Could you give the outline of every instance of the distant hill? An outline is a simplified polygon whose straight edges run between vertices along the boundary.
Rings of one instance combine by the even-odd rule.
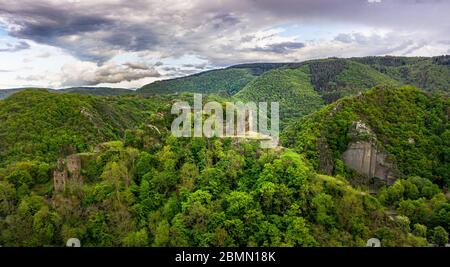
[[[330,58],[332,59],[315,60],[307,63],[311,77],[311,82],[314,88],[322,97],[326,103],[330,103],[344,96],[357,94],[357,93],[381,84],[388,85],[398,85],[403,83],[401,81],[387,75],[372,68],[371,66],[364,64],[352,59],[342,59]]]
[[[56,92],[73,93],[84,94],[102,96],[111,96],[129,94],[135,94],[134,90],[120,88],[100,87],[73,87],[71,88],[70,88],[55,90]]]
[[[399,57],[389,56],[379,57],[341,58],[332,58],[290,63],[264,63],[242,64],[220,69],[203,72],[188,76],[155,82],[144,86],[138,92],[147,94],[185,92],[212,93],[224,92],[235,94],[242,89],[251,81],[268,71],[280,68],[297,68],[307,65],[310,69],[311,81],[316,91],[323,93],[328,103],[339,97],[341,90],[371,87],[381,82],[396,83],[415,86],[430,91],[437,91],[450,92],[450,55],[435,57]]]
[[[36,89],[37,90],[49,90],[51,89],[41,88],[14,88],[12,89],[0,89],[0,99],[4,99],[13,94],[24,90]]]
[[[430,91],[450,93],[450,55],[446,55],[429,58],[427,57],[372,57],[354,58],[353,60],[363,64],[368,65],[379,72],[384,74],[397,80],[404,84],[412,85]]]
[[[120,88],[98,87],[73,87],[71,88],[60,89],[40,88],[26,88],[4,89],[0,89],[0,99],[3,99],[17,92],[25,90],[31,90],[35,89],[42,90],[46,90],[50,92],[59,93],[73,93],[90,95],[105,96],[111,96],[129,94],[135,94],[134,90]]]
[[[245,87],[249,82],[254,80],[265,72],[285,66],[290,65],[288,66],[299,65],[296,63],[251,63],[247,64],[242,64],[223,69],[219,69],[202,72],[188,76],[154,82],[144,86],[136,91],[141,94],[175,93],[186,92],[209,94],[222,94],[230,96],[235,94]]]
[[[305,115],[316,110],[324,104],[331,103],[345,96],[355,95],[378,85],[412,85],[428,91],[449,94],[450,90],[450,73],[449,56],[445,56],[429,58],[423,57],[397,57],[387,56],[383,57],[341,58],[332,58],[307,61],[299,63],[268,63],[242,64],[223,69],[215,70],[175,79],[160,81],[147,85],[136,91],[141,94],[150,94],[192,92],[208,94],[215,93],[224,93],[246,101],[276,101],[280,102],[282,118],[287,119]]]
[[[300,68],[280,68],[266,72],[259,77],[248,84],[240,91],[234,97],[245,102],[247,101],[262,102],[280,102],[280,118],[283,120],[287,118],[300,117],[308,114],[313,111],[317,110],[325,104],[319,93],[316,91],[310,82],[309,70],[306,65]]]
[[[190,92],[207,94],[212,93],[224,93],[230,95],[232,95],[236,93],[256,77],[249,68],[229,68],[228,69],[218,70],[214,70],[180,78],[160,81],[157,81],[151,84],[145,86],[137,90],[138,93],[143,94],[177,93],[184,92]]]

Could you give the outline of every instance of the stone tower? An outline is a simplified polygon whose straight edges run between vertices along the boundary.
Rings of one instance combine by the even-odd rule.
[[[66,158],[66,163],[67,169],[71,176],[71,178],[79,178],[80,173],[81,169],[81,159],[79,156],[75,155],[71,155]]]
[[[66,182],[68,179],[67,171],[65,169],[63,170],[54,170],[53,175],[54,181],[54,185],[55,191],[56,191],[60,192],[64,190]]]
[[[73,179],[79,179],[80,177],[81,166],[82,162],[80,157],[77,155],[72,155],[64,159],[58,159],[56,168],[53,173],[54,187],[55,191],[60,192],[64,191],[67,182]]]

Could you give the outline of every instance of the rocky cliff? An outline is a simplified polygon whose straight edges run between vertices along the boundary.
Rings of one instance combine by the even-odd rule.
[[[354,170],[358,173],[366,176],[370,178],[376,177],[384,181],[389,184],[392,184],[395,180],[394,173],[395,169],[394,164],[387,160],[387,153],[381,149],[377,148],[376,143],[376,136],[370,128],[370,127],[359,121],[354,123],[350,126],[349,133],[352,141],[349,144],[347,150],[343,153],[342,158],[345,164],[350,168]]]

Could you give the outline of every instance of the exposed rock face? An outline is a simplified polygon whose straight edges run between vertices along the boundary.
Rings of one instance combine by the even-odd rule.
[[[384,152],[377,151],[376,147],[373,144],[366,141],[350,143],[348,149],[344,152],[343,157],[343,161],[347,166],[368,177],[376,177],[386,181],[390,185],[395,179],[393,176],[393,172],[391,164],[386,161],[387,154]]]
[[[376,137],[370,128],[361,122],[354,122],[349,131],[353,141],[349,143],[348,149],[344,152],[342,157],[345,164],[352,169],[361,174],[371,178],[375,177],[383,180],[389,184],[391,184],[395,181],[394,172],[394,167],[392,163],[388,162],[387,157],[387,153],[383,151],[379,151],[374,143]]]

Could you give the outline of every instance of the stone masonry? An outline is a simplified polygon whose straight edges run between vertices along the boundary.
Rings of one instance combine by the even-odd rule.
[[[54,186],[55,192],[62,192],[65,188],[68,181],[74,179],[80,179],[81,162],[81,158],[76,155],[71,155],[64,159],[58,159],[56,168],[53,173]]]

